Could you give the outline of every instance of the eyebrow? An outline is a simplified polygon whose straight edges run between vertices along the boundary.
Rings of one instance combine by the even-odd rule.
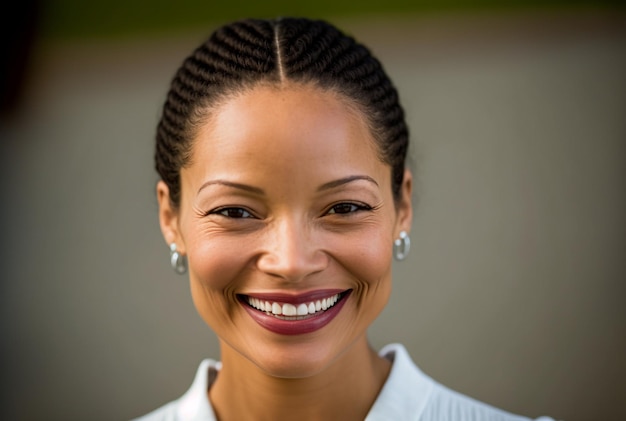
[[[260,188],[244,184],[219,179],[217,180],[211,180],[204,183],[202,185],[198,190],[198,193],[208,186],[215,185],[220,185],[234,188],[261,195],[265,192]]]
[[[349,183],[354,181],[363,180],[370,182],[378,186],[378,183],[372,178],[366,175],[354,175],[346,177],[340,179],[329,182],[322,185],[318,188],[318,191],[329,190]]]
[[[263,189],[245,184],[228,181],[226,180],[218,179],[216,180],[211,180],[204,183],[202,185],[198,190],[198,194],[205,188],[212,185],[219,185],[238,189],[257,194],[262,195],[265,193]],[[332,189],[359,180],[364,180],[372,183],[378,186],[378,183],[372,178],[366,175],[354,175],[331,181],[322,185],[318,189],[318,191],[322,191]]]

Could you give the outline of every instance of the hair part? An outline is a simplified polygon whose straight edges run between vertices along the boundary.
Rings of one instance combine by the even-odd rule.
[[[248,19],[234,22],[219,28],[183,62],[172,80],[157,129],[155,157],[156,170],[169,189],[171,205],[178,207],[180,203],[180,170],[190,163],[192,146],[197,130],[208,118],[211,110],[216,108],[231,95],[244,92],[262,83],[279,86],[288,83],[310,85],[338,94],[352,104],[363,114],[375,141],[382,161],[390,165],[392,172],[392,191],[395,199],[399,199],[408,147],[408,130],[396,90],[380,63],[365,46],[325,21],[300,18],[284,18],[275,20]]]

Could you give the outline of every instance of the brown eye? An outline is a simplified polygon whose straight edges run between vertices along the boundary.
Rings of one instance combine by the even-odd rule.
[[[328,212],[328,214],[347,214],[359,211],[360,210],[364,210],[369,209],[365,206],[359,205],[352,203],[339,203],[339,204],[332,206]]]
[[[224,208],[218,209],[210,213],[220,215],[225,217],[232,218],[251,218],[254,216],[249,212],[242,208],[232,207]]]

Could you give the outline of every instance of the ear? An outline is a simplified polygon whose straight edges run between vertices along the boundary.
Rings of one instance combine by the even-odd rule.
[[[173,206],[170,197],[169,187],[167,185],[164,181],[160,180],[157,184],[156,190],[159,209],[159,221],[162,234],[168,246],[173,243],[176,243],[177,249],[180,253],[185,254],[184,242],[181,235],[179,227],[179,210]]]
[[[412,209],[412,174],[409,169],[405,169],[402,185],[401,185],[399,198],[396,207],[397,217],[396,222],[395,239],[399,236],[400,231],[410,232],[413,214]]]

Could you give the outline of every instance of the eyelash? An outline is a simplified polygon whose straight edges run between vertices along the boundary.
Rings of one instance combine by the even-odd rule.
[[[255,216],[249,211],[241,207],[221,207],[223,208],[218,208],[210,211],[206,213],[206,216],[211,215],[217,215],[233,219],[238,219],[255,218]],[[247,216],[235,216],[228,214],[231,212],[235,212],[247,214]]]
[[[346,202],[342,202],[334,205],[330,207],[326,214],[330,214],[345,215],[361,211],[369,211],[373,209],[371,206],[361,203]],[[344,209],[349,206],[349,210],[346,212],[337,212],[338,207],[344,207]]]

